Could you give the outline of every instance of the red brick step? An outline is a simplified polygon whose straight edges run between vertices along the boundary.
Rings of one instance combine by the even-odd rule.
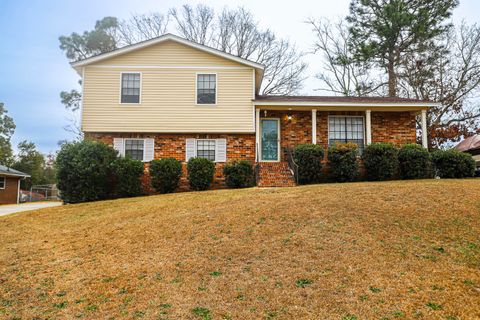
[[[258,187],[291,187],[296,185],[293,175],[289,167],[287,162],[259,162],[259,168]]]

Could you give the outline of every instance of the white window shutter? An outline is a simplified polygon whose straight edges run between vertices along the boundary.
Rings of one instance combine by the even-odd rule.
[[[196,140],[192,138],[188,138],[187,140],[186,138],[186,161],[188,162],[189,159],[195,157],[196,155]]]
[[[154,158],[154,139],[152,138],[146,138],[144,141],[144,157],[143,161],[145,162],[149,162],[153,160]]]
[[[216,139],[215,154],[215,158],[216,162],[226,162],[226,161],[227,155],[226,157],[227,152],[226,147],[227,149],[227,144],[226,139]]]
[[[125,155],[124,148],[124,139],[122,138],[114,138],[113,145],[114,149],[118,151],[119,153],[119,155],[123,156]]]

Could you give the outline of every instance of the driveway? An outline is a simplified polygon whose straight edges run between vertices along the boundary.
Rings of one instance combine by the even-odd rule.
[[[58,206],[62,205],[62,202],[36,202],[32,203],[17,204],[11,205],[1,205],[0,208],[0,216],[4,216],[10,214],[20,212],[40,209],[45,208]]]

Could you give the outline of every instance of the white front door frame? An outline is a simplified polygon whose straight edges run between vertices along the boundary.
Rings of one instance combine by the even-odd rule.
[[[259,136],[259,162],[280,162],[281,160],[281,146],[280,148],[281,142],[280,144],[281,139],[281,135],[280,118],[274,117],[268,117],[266,118],[260,118],[259,121],[259,131],[260,129]],[[278,134],[277,141],[277,159],[275,160],[263,160],[262,147],[262,142],[263,130],[262,121],[265,120],[275,120],[277,123],[277,130]]]

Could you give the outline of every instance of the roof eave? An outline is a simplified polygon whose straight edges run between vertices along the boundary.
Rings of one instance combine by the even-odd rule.
[[[354,106],[363,107],[424,107],[428,108],[441,106],[439,103],[427,102],[420,102],[416,103],[406,102],[390,102],[386,103],[366,102],[321,102],[289,101],[255,101],[253,102],[255,106],[290,106],[294,107],[296,106],[303,107],[307,106],[316,107],[314,106],[323,107],[331,107],[335,106],[342,107],[356,107]]]

